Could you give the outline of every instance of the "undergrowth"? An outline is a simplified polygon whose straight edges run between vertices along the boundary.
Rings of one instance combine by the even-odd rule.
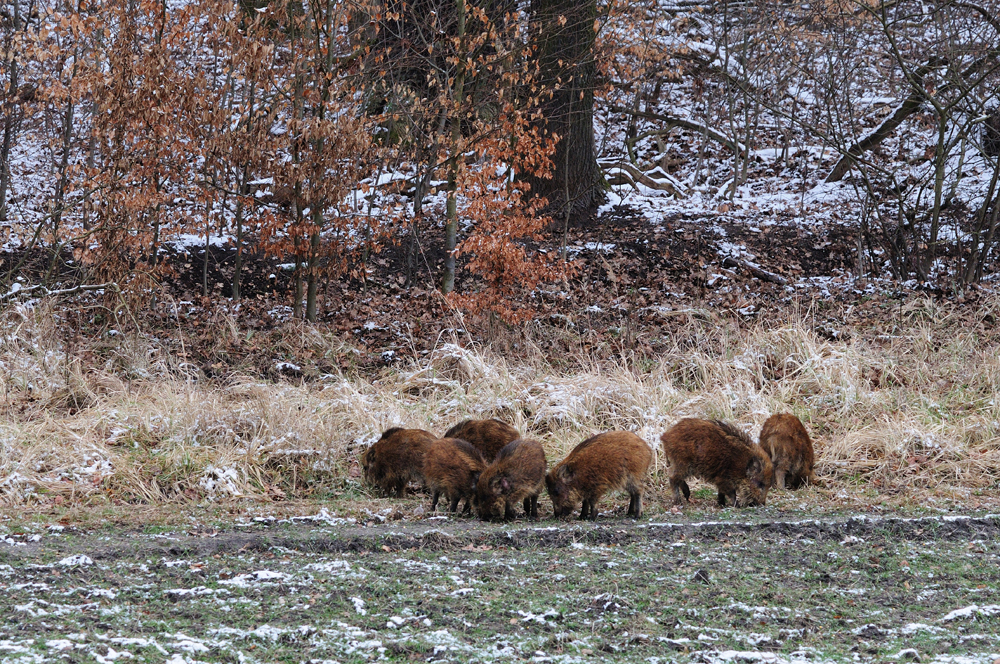
[[[925,491],[994,494],[999,487],[994,470],[1000,466],[1000,407],[997,400],[1000,365],[997,340],[967,314],[942,309],[927,299],[909,302],[887,328],[847,330],[838,340],[814,329],[807,315],[794,313],[756,322],[693,315],[665,352],[652,357],[625,350],[602,360],[583,352],[572,358],[551,358],[528,342],[519,357],[501,356],[492,346],[441,344],[425,358],[375,374],[347,373],[274,381],[231,372],[225,379],[208,379],[155,339],[136,334],[69,343],[59,328],[50,302],[3,312],[0,362],[0,504],[130,504],[240,496],[268,500],[325,495],[360,485],[356,456],[388,426],[409,426],[440,433],[464,417],[498,417],[542,442],[552,463],[585,437],[609,429],[631,429],[654,446],[653,490],[662,490],[666,478],[657,440],[665,429],[684,416],[730,419],[756,436],[763,421],[774,411],[794,412],[812,432],[827,496],[879,493],[920,497]],[[992,304],[971,316],[980,322],[993,316]]]

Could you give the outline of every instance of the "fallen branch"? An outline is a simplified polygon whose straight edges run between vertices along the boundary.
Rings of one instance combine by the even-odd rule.
[[[869,134],[849,147],[833,168],[824,182],[839,182],[849,171],[857,157],[880,144],[887,137],[907,118],[919,109],[926,99],[926,93],[921,89],[914,88],[906,99],[897,107],[895,112],[885,119],[879,127]],[[918,69],[915,75],[918,82],[922,82],[925,75],[932,69],[933,61]]]
[[[659,121],[666,124],[665,132],[674,127],[683,127],[700,133],[726,146],[735,153],[742,157],[746,156],[748,151],[745,145],[703,124],[692,120],[646,111],[639,111],[616,105],[609,105],[609,110],[651,120]]]
[[[644,172],[627,162],[615,162],[607,164],[602,164],[602,168],[609,174],[608,180],[610,184],[629,184],[635,187],[637,182],[648,188],[667,192],[678,198],[686,198],[688,194],[687,188],[680,182],[658,167],[649,173]]]
[[[897,107],[895,112],[883,121],[879,127],[849,147],[828,175],[824,182],[838,182],[849,172],[851,167],[862,154],[877,146],[897,128],[908,117],[919,110],[923,103],[928,100],[928,95],[923,86],[923,79],[931,70],[942,65],[943,61],[939,58],[933,58],[927,63],[921,66],[913,74],[914,79],[909,96]],[[1000,49],[995,49],[973,63],[962,72],[960,81],[950,81],[941,86],[935,93],[939,97],[962,84],[960,89],[971,89],[976,86],[968,84],[968,79],[978,73],[1000,54]],[[995,26],[1000,30],[1000,23]]]
[[[782,285],[788,285],[788,280],[777,274],[769,272],[750,262],[732,257],[726,257],[723,261],[723,267],[741,267],[749,271],[752,275],[761,280]]]
[[[14,284],[11,291],[4,295],[0,296],[0,303],[2,303],[20,296],[30,294],[35,297],[69,295],[85,291],[92,291],[109,289],[120,293],[120,287],[115,282],[109,282],[104,284],[86,284],[64,289],[51,290],[42,285],[35,285],[26,287],[22,287],[17,283]]]

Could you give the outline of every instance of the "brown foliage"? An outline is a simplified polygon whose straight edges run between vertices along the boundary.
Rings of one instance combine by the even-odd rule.
[[[685,480],[693,475],[716,485],[718,489],[718,504],[725,507],[727,497],[734,505],[743,506],[765,505],[767,491],[772,484],[773,469],[770,459],[745,433],[725,422],[686,418],[679,422],[661,436],[664,452],[671,464],[670,483],[673,491],[675,504],[680,504],[682,490],[686,499],[690,500],[690,490]]]
[[[582,503],[580,519],[596,520],[598,500],[607,492],[622,489],[631,494],[627,514],[639,518],[642,513],[642,494],[644,490],[646,473],[652,460],[652,452],[647,444],[639,437],[629,432],[614,431],[600,434],[587,439],[575,447],[569,455],[549,472],[546,478],[546,485],[553,503],[555,517],[561,517],[570,513],[578,503]]]

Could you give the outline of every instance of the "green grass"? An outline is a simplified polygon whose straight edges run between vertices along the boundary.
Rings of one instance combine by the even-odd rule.
[[[861,536],[845,535],[852,521],[829,528],[778,521],[770,530],[747,530],[742,512],[721,511],[716,517],[737,516],[731,525],[689,525],[684,529],[610,519],[592,527],[546,522],[482,526],[466,519],[366,527],[254,522],[213,537],[157,528],[131,535],[48,533],[32,548],[0,548],[0,589],[9,608],[0,619],[0,657],[9,662],[89,661],[127,650],[136,662],[164,662],[181,655],[195,661],[234,662],[371,661],[728,661],[772,653],[782,661],[884,661],[914,647],[924,662],[959,654],[974,662],[992,662],[1000,635],[1000,607],[990,608],[1000,594],[1000,545],[995,536],[980,538],[948,530],[948,522],[933,519],[871,526]],[[61,564],[70,553],[87,553],[94,564]],[[982,608],[945,622],[949,612],[975,605]]]

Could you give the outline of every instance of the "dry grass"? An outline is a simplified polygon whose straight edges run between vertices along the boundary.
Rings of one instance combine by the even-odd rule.
[[[877,492],[918,494],[925,490],[996,491],[1000,456],[1000,362],[996,340],[926,301],[916,300],[895,315],[892,326],[867,335],[857,329],[848,341],[829,341],[818,336],[804,317],[747,328],[735,322],[692,320],[669,352],[653,359],[621,354],[616,362],[577,358],[560,369],[536,352],[514,363],[487,349],[442,345],[423,363],[371,377],[341,376],[303,385],[234,378],[224,385],[197,380],[163,349],[140,337],[117,337],[81,348],[66,348],[47,306],[4,311],[0,344],[0,505],[142,503],[239,496],[269,499],[301,497],[357,483],[356,454],[389,426],[403,425],[441,432],[464,416],[499,417],[543,442],[551,459],[557,458],[587,435],[607,429],[631,429],[652,444],[675,420],[689,415],[731,419],[754,434],[772,411],[792,411],[804,420],[816,440],[819,469],[834,493],[860,483]],[[654,469],[662,477],[663,460],[657,455]]]

